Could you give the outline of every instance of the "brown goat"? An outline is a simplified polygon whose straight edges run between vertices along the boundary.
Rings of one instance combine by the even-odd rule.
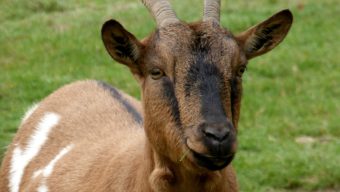
[[[242,75],[249,59],[267,52],[272,49],[282,41],[288,32],[292,23],[292,13],[288,10],[283,10],[261,23],[236,36],[219,25],[220,0],[205,0],[204,21],[189,24],[179,21],[166,0],[142,0],[156,19],[157,30],[141,42],[114,20],[107,21],[102,28],[102,37],[108,53],[117,61],[128,66],[140,84],[142,91],[142,105],[136,100],[104,83],[93,81],[83,81],[64,86],[49,96],[27,113],[12,143],[9,147],[3,160],[0,172],[0,191],[18,192],[19,191],[58,192],[83,191],[107,192],[111,191],[176,192],[198,191],[207,192],[236,192],[238,188],[235,174],[230,164],[236,152],[237,144],[237,126],[239,117],[242,87]]]

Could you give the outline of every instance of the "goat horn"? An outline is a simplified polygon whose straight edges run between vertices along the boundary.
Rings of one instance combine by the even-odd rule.
[[[166,0],[142,0],[143,4],[147,7],[155,19],[157,23],[157,26],[162,27],[172,23],[176,23],[179,22],[179,21],[175,13],[171,7],[170,3]]]
[[[220,22],[220,0],[205,0],[204,11],[204,16],[203,21],[213,20],[214,21],[218,23]]]

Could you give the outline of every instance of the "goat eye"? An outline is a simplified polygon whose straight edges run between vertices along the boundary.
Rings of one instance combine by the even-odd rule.
[[[164,72],[158,68],[154,68],[150,70],[150,72],[152,79],[157,80],[164,76]]]
[[[245,72],[246,68],[246,66],[241,66],[238,70],[238,75],[240,76]]]

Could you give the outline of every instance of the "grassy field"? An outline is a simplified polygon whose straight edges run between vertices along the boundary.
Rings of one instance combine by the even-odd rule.
[[[244,79],[244,95],[241,115],[239,137],[239,151],[233,163],[236,169],[242,191],[268,191],[272,192],[287,191],[340,191],[340,43],[340,3],[336,0],[293,0],[281,1],[277,0],[231,1],[222,0],[222,24],[237,33],[285,8],[289,8],[293,11],[295,19],[292,29],[286,40],[278,48],[266,55],[251,61]],[[99,0],[95,1],[85,0],[1,0],[0,5],[0,159],[16,130],[24,111],[33,103],[38,101],[60,86],[79,79],[97,79],[105,81],[137,97],[140,95],[138,86],[126,68],[113,62],[105,51],[100,38],[101,25],[109,18],[115,18],[139,38],[146,36],[154,29],[154,22],[146,10],[138,0]],[[179,17],[187,21],[194,21],[201,19],[203,3],[192,0],[171,0]]]

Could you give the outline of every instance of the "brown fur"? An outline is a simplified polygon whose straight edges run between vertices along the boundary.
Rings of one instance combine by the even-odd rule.
[[[56,168],[55,174],[69,174],[70,178],[65,178],[61,177],[56,179],[65,179],[70,180],[67,182],[59,182],[61,189],[67,186],[67,190],[53,190],[56,191],[78,191],[68,189],[74,185],[68,182],[71,181],[81,180],[88,174],[89,176],[94,175],[96,167],[89,169],[86,166],[97,160],[104,162],[108,162],[115,156],[111,153],[118,153],[124,150],[128,146],[129,140],[124,138],[124,134],[127,137],[138,137],[143,136],[143,128],[133,120],[121,104],[111,96],[110,92],[100,87],[97,82],[91,81],[84,81],[71,84],[64,87],[54,93],[41,102],[38,108],[32,115],[22,126],[18,131],[12,145],[8,149],[7,153],[3,161],[1,172],[2,176],[0,180],[4,183],[0,186],[1,191],[7,191],[9,165],[13,148],[18,145],[24,147],[29,137],[32,133],[40,119],[45,112],[54,112],[61,115],[60,123],[52,131],[47,142],[36,158],[30,163],[26,169],[20,189],[32,188],[32,192],[36,186],[33,184],[31,179],[33,172],[47,165],[58,152],[62,148],[73,143],[75,147],[70,155],[62,164],[67,166],[66,168],[60,167]],[[126,95],[123,96],[141,113],[139,102]],[[69,169],[75,167],[74,172],[70,171],[63,171],[63,169]],[[95,165],[108,166],[107,164],[96,163]],[[83,152],[84,157],[76,157]],[[86,165],[83,169],[77,165]],[[34,183],[39,183],[39,179],[33,182]],[[101,174],[105,171],[101,171],[96,174]],[[117,148],[112,151],[112,146]],[[72,101],[75,97],[77,101]],[[72,162],[68,163],[68,159]]]
[[[33,173],[48,164],[58,152],[62,148],[70,144],[76,145],[71,152],[63,158],[57,165],[46,183],[50,191],[94,191],[98,192],[105,191],[153,191],[185,191],[189,188],[195,191],[206,191],[212,186],[205,186],[203,181],[212,182],[207,175],[189,175],[181,169],[181,165],[168,162],[172,167],[165,166],[167,159],[160,159],[151,149],[145,137],[142,127],[129,117],[126,110],[110,95],[109,91],[102,88],[95,81],[83,81],[68,85],[58,90],[41,102],[39,107],[26,122],[22,125],[8,150],[1,169],[1,191],[8,191],[8,176],[11,153],[16,145],[24,146],[43,113],[47,111],[54,112],[61,115],[61,121],[52,131],[46,144],[37,157],[33,159],[26,169],[19,191],[36,191],[41,181],[41,177],[32,180]],[[228,166],[226,175],[218,173],[212,175],[225,185],[235,186],[234,174],[229,175],[232,168]],[[140,106],[138,102],[125,94],[124,97],[140,112]],[[223,176],[228,176],[226,180],[222,180]]]
[[[37,156],[27,165],[19,191],[36,191],[42,181],[41,175],[32,180],[33,173],[47,165],[61,149],[72,143],[75,147],[57,163],[51,176],[47,178],[46,184],[50,191],[94,191],[98,192],[115,191],[146,191],[165,192],[198,191],[207,192],[211,191],[230,192],[238,191],[236,177],[230,163],[236,152],[237,145],[236,136],[240,109],[242,86],[242,74],[249,59],[269,51],[281,42],[289,30],[292,20],[292,14],[286,9],[258,25],[235,37],[227,30],[219,26],[215,19],[189,24],[173,19],[160,27],[146,39],[140,42],[117,21],[111,20],[105,23],[102,30],[104,44],[110,55],[116,60],[128,66],[140,84],[142,91],[142,104],[121,92],[118,98],[106,88],[93,81],[78,82],[65,86],[46,98],[28,120],[23,123],[7,152],[1,168],[0,191],[7,191],[9,169],[13,149],[17,146],[24,147],[38,122],[44,113],[50,111],[61,115],[60,123],[53,129],[47,142]],[[123,102],[144,116],[144,125],[139,124]]]

